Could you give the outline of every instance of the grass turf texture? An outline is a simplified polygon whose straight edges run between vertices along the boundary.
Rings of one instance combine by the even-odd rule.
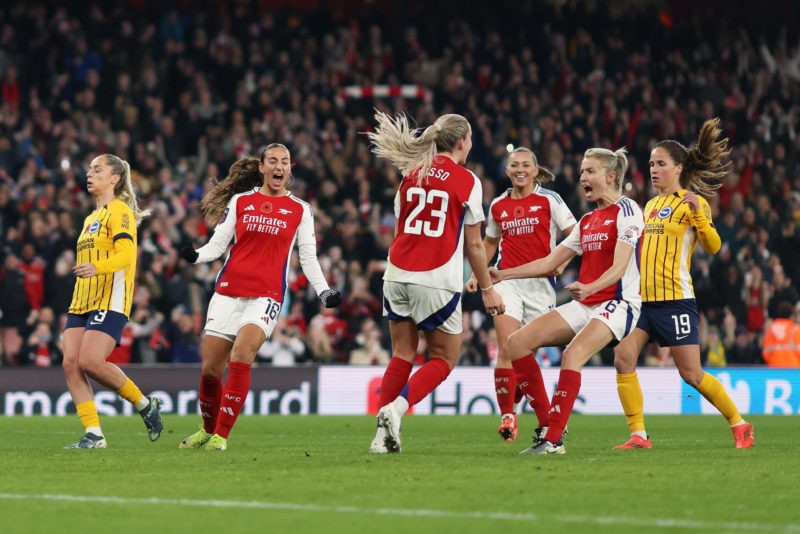
[[[0,447],[0,521],[2,533],[99,531],[120,533],[205,531],[210,532],[479,532],[499,531],[606,532],[690,531],[695,532],[800,532],[800,507],[798,499],[800,416],[752,416],[757,446],[748,450],[735,450],[730,430],[720,416],[649,416],[646,421],[655,447],[651,450],[613,450],[629,436],[622,416],[572,416],[566,456],[520,456],[536,419],[526,413],[518,441],[505,444],[496,433],[498,416],[408,416],[403,421],[403,454],[373,455],[366,453],[374,432],[374,417],[316,416],[240,417],[225,452],[177,450],[178,442],[197,428],[199,417],[165,416],[165,431],[157,442],[150,443],[139,417],[102,417],[108,450],[63,450],[81,434],[76,417],[3,417]]]

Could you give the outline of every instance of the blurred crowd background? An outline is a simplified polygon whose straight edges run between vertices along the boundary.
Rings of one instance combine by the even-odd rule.
[[[797,130],[800,107],[800,5],[791,1],[771,1],[769,9],[754,9],[751,2],[627,1],[592,2],[519,0],[426,2],[422,1],[120,1],[32,0],[0,5],[0,292],[2,359],[4,365],[59,365],[59,338],[73,288],[74,245],[84,217],[95,207],[84,186],[87,164],[95,154],[112,152],[129,161],[144,204],[155,212],[139,229],[139,264],[133,312],[113,362],[197,363],[205,311],[221,261],[195,266],[181,261],[176,253],[184,243],[203,244],[212,233],[197,205],[214,177],[223,179],[231,163],[274,141],[290,146],[294,162],[292,190],[314,207],[320,261],[329,282],[345,296],[339,310],[322,309],[294,259],[281,322],[258,356],[263,365],[384,364],[391,354],[381,307],[382,273],[393,230],[392,200],[400,175],[370,153],[365,134],[372,126],[374,109],[409,112],[421,127],[448,112],[464,114],[474,127],[474,147],[467,166],[482,178],[486,205],[509,185],[503,167],[509,146],[528,146],[558,178],[550,187],[561,194],[577,217],[590,209],[577,185],[577,171],[585,148],[627,146],[631,159],[625,192],[642,205],[653,195],[648,174],[649,149],[657,139],[672,138],[689,145],[704,120],[718,115],[732,148],[730,173],[711,206],[724,246],[712,257],[698,248],[692,264],[702,329],[702,350],[710,366],[762,364],[760,340],[782,301],[797,307],[800,276],[800,137]],[[496,357],[496,336],[477,296],[465,295],[462,365],[491,365]],[[641,356],[642,365],[670,365],[669,354],[650,345]],[[411,88],[384,98],[375,96],[380,86]],[[558,348],[539,354],[545,364],[558,362]],[[577,262],[560,277],[561,287],[576,277]],[[609,365],[612,356],[604,350],[593,363]]]

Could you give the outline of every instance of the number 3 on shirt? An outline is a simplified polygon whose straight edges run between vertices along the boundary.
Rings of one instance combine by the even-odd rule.
[[[407,219],[404,226],[404,232],[408,234],[421,235],[423,234],[428,237],[440,237],[444,231],[447,210],[449,198],[447,192],[439,190],[428,190],[418,187],[410,187],[406,193],[406,202],[414,206]],[[435,218],[435,221],[422,221],[417,218],[429,204],[430,205],[429,212],[431,217]]]

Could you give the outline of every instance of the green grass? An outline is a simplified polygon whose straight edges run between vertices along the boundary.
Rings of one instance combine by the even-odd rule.
[[[800,506],[797,489],[800,479],[800,416],[750,416],[756,430],[756,446],[748,450],[734,450],[730,431],[721,416],[650,416],[647,420],[654,450],[613,451],[613,447],[628,437],[623,417],[573,415],[564,456],[518,456],[529,440],[523,432],[514,444],[503,443],[496,434],[497,416],[411,416],[404,419],[402,455],[371,455],[366,452],[374,433],[374,417],[298,416],[240,417],[225,452],[178,451],[178,441],[196,429],[200,417],[167,416],[161,440],[151,444],[138,417],[102,417],[109,448],[105,450],[65,450],[61,448],[80,437],[80,425],[75,417],[0,417],[0,532],[35,532],[261,532],[567,532],[800,532]],[[525,414],[523,423],[532,428],[535,418]]]

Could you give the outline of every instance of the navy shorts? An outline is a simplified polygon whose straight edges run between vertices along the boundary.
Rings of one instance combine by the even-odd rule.
[[[83,314],[74,314],[68,313],[66,322],[65,329],[76,328],[84,328],[87,330],[96,330],[106,333],[114,339],[118,346],[120,342],[122,332],[128,320],[124,314],[117,312],[106,310],[96,310]]]
[[[657,341],[660,346],[665,347],[699,344],[698,329],[698,313],[695,299],[684,299],[679,300],[656,302],[643,302],[639,319],[636,327],[648,333],[651,340]]]

